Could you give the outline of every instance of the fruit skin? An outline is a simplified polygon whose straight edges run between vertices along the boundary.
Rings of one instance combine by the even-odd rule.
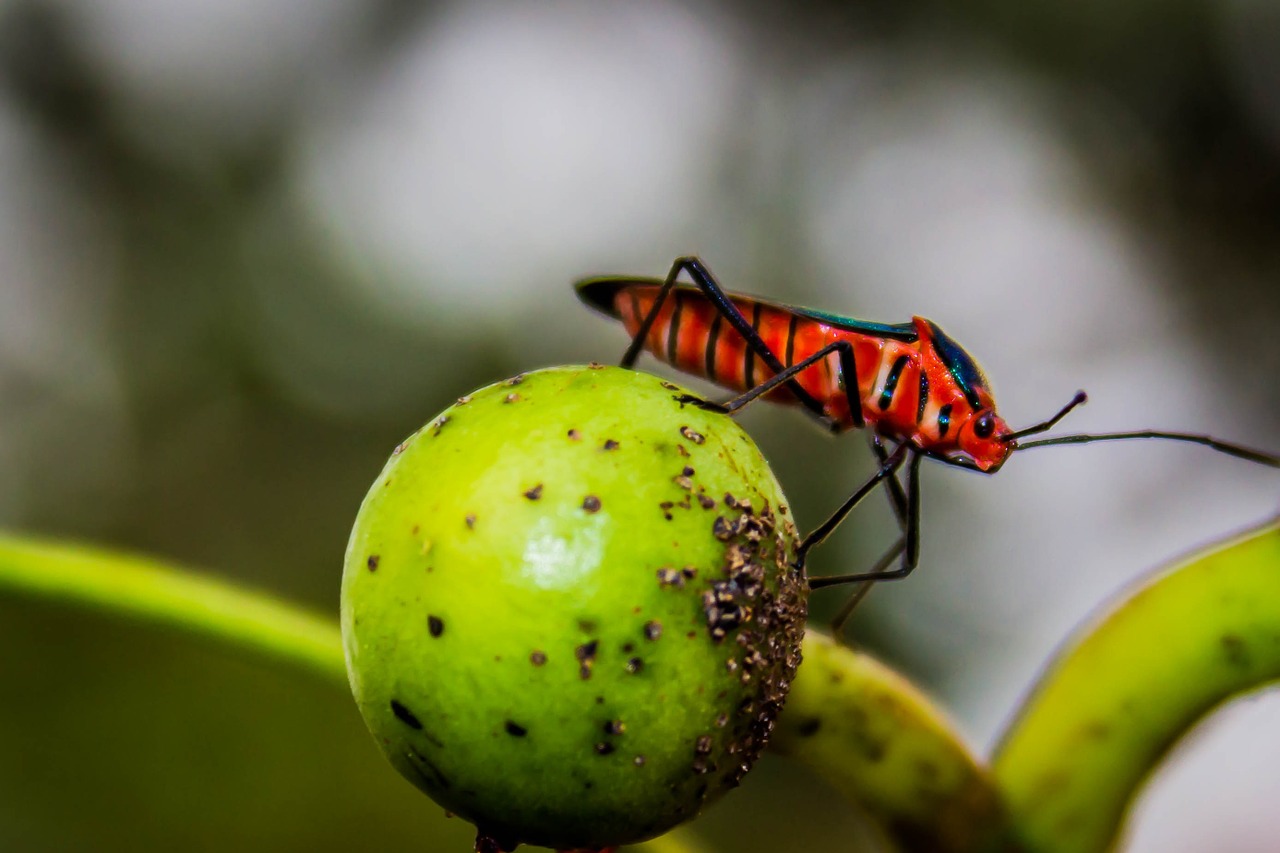
[[[807,589],[802,573],[792,568],[796,535],[781,489],[752,441],[730,418],[677,402],[684,389],[639,372],[594,366],[556,368],[522,375],[466,396],[397,448],[363,503],[348,545],[342,587],[342,629],[351,688],[371,733],[397,770],[448,810],[477,824],[484,841],[508,850],[521,842],[559,848],[595,848],[637,841],[665,832],[737,784],[764,745],[799,663]]]

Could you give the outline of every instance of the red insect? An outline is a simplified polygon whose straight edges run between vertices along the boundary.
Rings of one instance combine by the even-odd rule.
[[[905,577],[917,566],[919,553],[919,462],[926,457],[957,467],[993,474],[1017,451],[1039,446],[1144,438],[1166,439],[1200,444],[1249,461],[1280,468],[1280,458],[1202,435],[1152,430],[1132,432],[1070,435],[1025,442],[1024,438],[1047,431],[1087,397],[1080,391],[1055,416],[1025,429],[1013,430],[998,414],[985,376],[970,355],[931,321],[918,317],[905,324],[879,324],[723,291],[699,258],[677,258],[665,279],[619,276],[585,278],[576,285],[579,297],[590,306],[622,322],[633,340],[620,363],[632,367],[642,347],[674,366],[744,393],[722,405],[683,395],[681,401],[732,414],[760,397],[803,407],[834,432],[867,427],[881,467],[829,519],[804,538],[798,549],[797,565],[803,567],[809,549],[825,540],[860,500],[884,482],[903,531],[900,540],[866,573],[810,579],[811,588]],[[832,629],[837,633],[870,585],[864,584],[841,610]],[[682,272],[688,274],[694,285],[675,283]],[[906,487],[896,477],[900,467],[906,469]]]

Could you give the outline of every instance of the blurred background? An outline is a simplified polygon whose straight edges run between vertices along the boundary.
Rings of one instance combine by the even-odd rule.
[[[1017,2],[419,3],[385,0],[0,0],[0,525],[154,552],[335,613],[343,547],[359,501],[393,446],[461,394],[524,369],[620,357],[624,334],[577,303],[569,281],[592,272],[662,275],[677,254],[700,253],[728,288],[890,323],[928,315],[980,358],[1014,426],[1042,419],[1084,387],[1092,402],[1070,418],[1071,431],[1152,427],[1200,431],[1278,451],[1280,434],[1280,5],[1261,0],[1030,4]],[[378,757],[349,700],[322,684],[174,636],[24,601],[0,600],[0,850],[470,850],[471,831],[412,790]],[[1016,458],[994,479],[925,466],[923,565],[910,581],[877,589],[854,619],[856,639],[927,685],[986,751],[1032,678],[1061,639],[1137,573],[1277,512],[1276,472],[1189,447],[1155,442],[1047,450]],[[1271,694],[1237,702],[1202,727],[1142,796],[1127,851],[1273,850],[1280,824],[1280,700]],[[856,815],[801,769],[767,758],[743,786],[694,825],[716,850],[855,850],[864,834]],[[816,524],[870,471],[869,452],[856,434],[832,440],[795,411],[755,409],[744,420],[774,462],[804,527]],[[891,515],[880,505],[863,509],[810,563],[815,574],[862,568],[893,537]],[[819,620],[838,606],[838,591],[814,597]]]

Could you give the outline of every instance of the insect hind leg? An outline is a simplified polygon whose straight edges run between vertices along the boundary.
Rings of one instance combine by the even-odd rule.
[[[620,363],[621,367],[632,368],[637,359],[664,303],[682,272],[687,273],[695,286],[703,293],[715,309],[743,338],[747,346],[775,375],[787,373],[782,381],[770,387],[786,382],[789,389],[809,412],[822,420],[827,421],[822,405],[794,379],[795,371],[787,374],[788,369],[761,337],[752,323],[745,317],[718,283],[704,263],[697,256],[683,256],[675,260],[662,285],[652,307],[646,315]],[[680,401],[715,411],[733,412],[726,405],[686,396]]]

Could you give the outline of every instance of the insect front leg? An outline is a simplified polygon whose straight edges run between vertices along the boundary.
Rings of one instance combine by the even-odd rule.
[[[897,469],[903,464],[912,448],[907,442],[902,442],[889,456],[876,472],[860,487],[822,524],[803,539],[797,550],[796,568],[803,568],[809,550],[825,541],[863,498],[888,478],[892,478]],[[830,578],[826,577],[809,580],[810,588],[814,589],[855,580],[872,579],[863,574]],[[910,517],[910,489],[907,490],[908,519]],[[912,454],[912,467],[916,465],[916,454]],[[910,550],[910,536],[908,535],[908,550]]]
[[[809,579],[810,588],[815,589],[842,584],[901,579],[909,574],[918,566],[919,558],[920,504],[919,469],[922,453],[912,452],[907,466],[906,517],[901,551],[902,561],[896,569],[888,569],[881,566],[879,561],[869,572]],[[826,522],[803,541],[799,550],[803,552],[825,540],[859,500],[886,476],[892,476],[893,471],[902,464],[901,452],[909,446],[905,443],[897,448],[883,467],[862,487]],[[899,550],[897,544],[890,551]]]
[[[908,499],[895,473],[886,480],[887,486],[886,493],[901,531],[899,538],[874,564],[869,574],[876,575],[884,573],[905,551],[907,543]],[[844,641],[843,630],[856,608],[870,591],[875,582],[863,579],[850,594],[833,619],[830,628],[831,635],[839,641]],[[881,438],[873,433],[869,433],[869,444],[881,466],[888,461],[889,455]]]

